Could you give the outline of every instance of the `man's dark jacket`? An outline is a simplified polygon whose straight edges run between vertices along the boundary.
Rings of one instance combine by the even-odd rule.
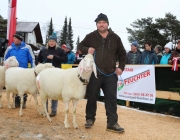
[[[125,65],[126,61],[126,52],[123,45],[121,40],[119,36],[113,32],[111,31],[110,30],[105,40],[103,38],[99,33],[97,30],[87,35],[86,36],[82,42],[78,45],[79,50],[84,54],[87,54],[88,52],[89,47],[93,47],[95,50],[94,54],[95,62],[96,65],[103,73],[110,74],[114,72],[115,72],[116,67],[116,63],[118,60],[119,64],[119,68],[122,70],[124,70]]]

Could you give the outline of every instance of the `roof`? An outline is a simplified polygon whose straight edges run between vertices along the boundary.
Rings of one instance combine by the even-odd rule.
[[[30,33],[34,31],[36,36],[37,43],[43,43],[43,41],[41,31],[40,26],[38,22],[18,22],[16,27],[16,31],[19,32]]]
[[[31,46],[32,50],[36,50],[36,51],[40,49],[32,44],[27,44]]]

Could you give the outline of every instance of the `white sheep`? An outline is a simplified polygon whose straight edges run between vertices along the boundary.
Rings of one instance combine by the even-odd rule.
[[[22,111],[23,101],[23,96],[25,93],[28,94],[32,94],[36,103],[36,107],[39,113],[40,113],[38,106],[37,96],[38,92],[38,90],[36,84],[36,78],[37,74],[39,74],[43,69],[50,68],[54,68],[51,63],[48,63],[44,64],[40,64],[35,67],[36,68],[28,69],[17,67],[18,68],[13,68],[6,70],[5,75],[5,83],[7,96],[8,102],[8,107],[11,108],[9,96],[11,91],[13,94],[13,104],[12,108],[15,108],[15,94],[18,94],[20,97],[21,98],[20,107],[19,115],[21,116],[23,115]]]
[[[87,83],[93,71],[95,75],[97,78],[96,69],[96,68],[93,57],[91,54],[87,54],[84,59],[82,59],[78,67],[64,70],[63,69],[55,68],[43,70],[38,76],[37,79],[37,84],[41,99],[42,104],[43,106],[43,110],[44,116],[46,115],[48,120],[51,122],[52,120],[47,112],[46,106],[46,102],[48,98],[52,99],[53,100],[62,100],[65,104],[65,121],[64,119],[65,128],[69,128],[68,120],[69,106],[69,101],[72,100],[73,106],[73,127],[78,129],[78,125],[76,123],[76,107],[79,100],[80,99],[84,98],[86,91]]]
[[[13,56],[9,57],[4,63],[4,66],[0,66],[0,108],[2,108],[3,107],[1,102],[2,94],[2,90],[4,86],[5,88],[5,72],[8,68],[13,67],[18,67],[19,65],[18,61],[17,61],[15,56]]]

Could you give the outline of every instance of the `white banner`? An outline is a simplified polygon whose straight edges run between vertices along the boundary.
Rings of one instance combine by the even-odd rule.
[[[155,78],[155,70],[154,65],[126,65],[125,70],[124,70],[122,75],[118,77],[117,93],[117,97],[118,99],[131,101],[147,103],[151,104],[155,104],[156,95]],[[101,96],[104,96],[102,90],[101,91]]]

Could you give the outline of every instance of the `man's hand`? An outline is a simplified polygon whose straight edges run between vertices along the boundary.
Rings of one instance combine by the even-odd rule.
[[[88,54],[93,54],[95,50],[94,48],[90,47],[88,50]]]
[[[123,71],[119,68],[118,69],[117,67],[115,72],[117,76],[122,74]]]
[[[47,58],[49,59],[53,59],[54,55],[48,55]]]

